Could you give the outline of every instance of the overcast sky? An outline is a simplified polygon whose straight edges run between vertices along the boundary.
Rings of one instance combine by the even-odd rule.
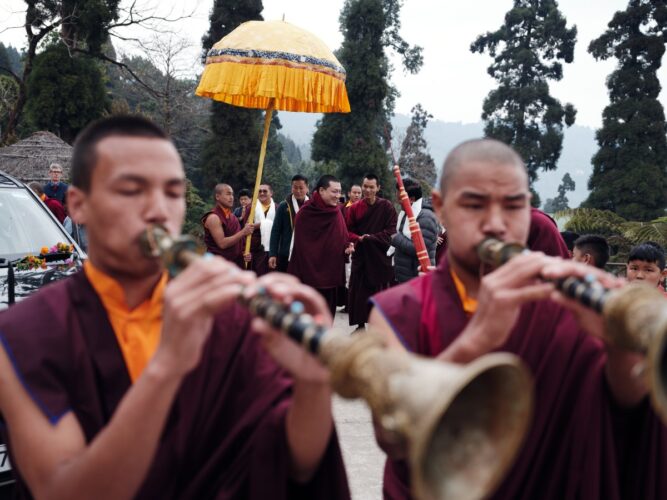
[[[479,34],[496,29],[502,24],[505,12],[511,8],[512,0],[470,0],[462,3],[437,0],[405,0],[402,12],[402,35],[409,43],[421,45],[424,49],[424,66],[418,75],[405,75],[396,59],[393,80],[401,94],[396,106],[396,112],[408,114],[412,106],[419,102],[439,120],[468,123],[479,121],[483,99],[494,86],[494,82],[485,72],[492,59],[488,55],[472,54],[469,50],[470,44]],[[563,81],[551,85],[553,95],[563,102],[571,102],[578,109],[577,124],[598,128],[601,122],[601,112],[608,101],[605,79],[615,66],[615,61],[597,62],[585,51],[589,42],[601,34],[616,10],[624,9],[628,0],[560,0],[559,5],[570,26],[575,24],[579,31],[574,63],[565,66]],[[333,49],[338,48],[343,38],[339,31],[339,13],[344,0],[264,0],[264,19],[271,20],[281,18],[317,34]],[[178,22],[173,28],[192,42],[188,71],[195,73],[200,70],[197,66],[201,36],[208,28],[208,15],[214,0],[193,0],[185,2],[181,0],[139,0],[139,5],[160,5],[160,10],[172,8],[176,14],[188,9],[196,10],[192,18]],[[20,25],[23,2],[19,0],[2,0],[0,7],[0,41],[18,46],[25,43],[24,31],[4,28]],[[134,32],[135,36],[149,38],[150,34]],[[661,81],[666,82],[667,73],[661,71]],[[128,46],[120,46],[121,50],[136,50]],[[664,91],[661,96],[665,105]]]

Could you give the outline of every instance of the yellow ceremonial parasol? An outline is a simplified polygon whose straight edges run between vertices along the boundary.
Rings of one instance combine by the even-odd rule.
[[[325,44],[309,32],[283,21],[250,21],[241,25],[214,45],[207,55],[205,69],[195,94],[233,105],[266,110],[263,135],[249,221],[253,222],[259,187],[261,181],[271,118],[273,110],[320,113],[351,112],[345,85],[345,70]],[[249,253],[250,241],[250,237],[246,239],[245,253]]]

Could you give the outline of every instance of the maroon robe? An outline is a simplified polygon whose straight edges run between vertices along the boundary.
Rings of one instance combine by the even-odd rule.
[[[291,400],[291,379],[262,349],[259,336],[249,332],[249,314],[239,306],[234,305],[219,313],[198,365],[183,381],[175,398],[151,467],[136,497],[140,499],[275,499],[350,498],[337,440],[334,434],[314,478],[306,485],[296,485],[288,479],[289,453],[285,430],[285,416]],[[131,382],[122,354],[102,303],[84,273],[50,286],[0,314],[0,339],[28,393],[53,424],[68,412],[73,412],[81,426],[87,442],[91,441],[109,421]]]
[[[390,201],[380,198],[376,198],[376,202],[371,206],[363,199],[349,207],[347,215],[347,225],[351,241],[356,243],[352,262],[348,301],[349,325],[362,325],[367,322],[370,309],[369,299],[373,294],[390,287],[393,283],[394,275],[391,258],[386,255],[391,243],[391,236],[396,232],[397,218],[397,213]],[[360,236],[365,234],[369,235],[362,241],[358,241]]]
[[[305,203],[296,215],[294,230],[294,240],[292,252],[288,267],[288,273],[293,274],[302,282],[318,290],[326,299],[333,316],[335,313],[337,288],[345,285],[345,248],[348,242],[348,231],[339,206],[334,207],[326,205],[321,198],[319,193],[315,192],[310,200]]]
[[[647,400],[634,409],[620,409],[615,405],[605,377],[606,354],[602,343],[583,332],[569,312],[553,302],[543,301],[523,305],[518,320],[507,341],[499,350],[517,354],[525,361],[535,378],[535,413],[531,428],[516,462],[492,499],[564,499],[667,499],[667,430],[654,414]],[[377,295],[372,300],[407,349],[426,356],[436,356],[449,346],[465,327],[469,319],[464,312],[445,257],[436,271]],[[403,462],[387,460],[383,486],[386,499],[410,499],[408,466]]]
[[[240,264],[242,255],[242,244],[244,239],[242,238],[235,244],[224,249],[220,248],[217,244],[212,235],[205,225],[206,221],[210,215],[215,214],[220,219],[225,237],[229,237],[238,233],[241,229],[240,221],[231,212],[227,218],[224,212],[217,204],[213,210],[208,212],[202,217],[201,221],[204,228],[204,242],[209,253],[221,256],[227,260],[235,263]]]
[[[66,214],[63,206],[60,201],[54,198],[50,198],[45,195],[45,197],[43,201],[59,222],[63,224],[65,219],[67,215]]]

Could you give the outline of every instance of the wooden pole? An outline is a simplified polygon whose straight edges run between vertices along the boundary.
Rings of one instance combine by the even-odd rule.
[[[247,222],[248,223],[254,224],[255,210],[258,197],[259,187],[261,183],[268,139],[273,110],[274,108],[275,102],[273,98],[271,98],[267,109],[265,115],[264,129],[260,152],[255,184],[251,203],[251,207]],[[246,239],[244,255],[250,253],[250,248],[252,235],[248,235]],[[248,266],[248,262],[246,262],[246,269]]]

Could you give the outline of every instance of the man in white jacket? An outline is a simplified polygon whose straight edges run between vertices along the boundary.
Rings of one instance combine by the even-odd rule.
[[[268,264],[270,236],[276,212],[276,205],[272,198],[273,191],[270,185],[266,184],[260,184],[259,189],[257,203],[255,208],[254,221],[255,230],[251,238],[250,254],[251,268],[258,276],[260,276],[269,272]],[[244,259],[248,260],[247,255]]]

